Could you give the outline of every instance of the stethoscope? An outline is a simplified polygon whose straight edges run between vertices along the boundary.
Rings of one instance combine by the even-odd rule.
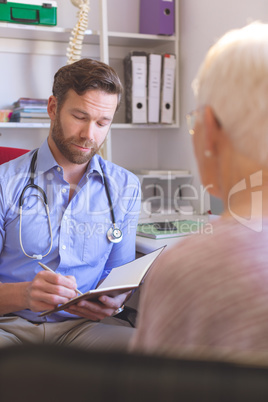
[[[32,158],[30,166],[30,183],[24,187],[21,193],[19,200],[19,236],[20,246],[25,256],[34,259],[40,260],[48,255],[52,249],[53,241],[52,229],[51,224],[47,196],[44,190],[39,186],[34,183],[35,171],[35,165],[37,157],[38,150],[36,150]],[[48,251],[43,255],[39,254],[35,254],[31,255],[27,254],[23,246],[22,239],[22,227],[23,205],[25,198],[26,200],[25,192],[30,188],[35,188],[39,193],[38,197],[41,199],[45,208],[48,221],[49,230],[50,236],[50,245]],[[112,227],[108,229],[107,233],[107,237],[110,242],[114,243],[118,243],[122,240],[123,236],[122,232],[117,226],[115,222],[115,217],[110,194],[106,177],[103,170],[102,166],[100,166],[102,171],[105,189],[110,209],[112,221]]]

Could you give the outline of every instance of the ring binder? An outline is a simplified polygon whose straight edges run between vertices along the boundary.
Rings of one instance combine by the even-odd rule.
[[[165,35],[173,35],[175,31],[175,0],[140,0],[140,33],[148,34]]]
[[[159,54],[149,54],[148,57],[148,123],[159,123],[160,117],[160,99],[161,77],[161,72],[162,56]]]
[[[172,124],[173,120],[174,101],[175,83],[175,72],[176,60],[175,55],[169,54],[165,54],[163,57],[163,67],[162,80],[161,103],[161,123]]]
[[[125,82],[126,106],[126,123],[147,123],[147,52],[131,52],[124,60]]]

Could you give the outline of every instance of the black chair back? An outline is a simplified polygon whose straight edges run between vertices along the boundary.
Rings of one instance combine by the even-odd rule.
[[[268,371],[266,367],[259,367],[216,361],[204,361],[147,356],[118,352],[88,352],[81,350],[53,346],[35,345],[13,347],[0,350],[0,402],[7,402],[70,402],[76,401],[83,402],[171,402],[175,401],[186,402],[257,402],[268,401]]]

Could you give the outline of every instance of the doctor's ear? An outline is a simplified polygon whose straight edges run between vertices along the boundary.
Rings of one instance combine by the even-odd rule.
[[[48,100],[47,111],[50,118],[53,122],[55,119],[55,118],[57,110],[57,100],[55,96],[51,95]]]

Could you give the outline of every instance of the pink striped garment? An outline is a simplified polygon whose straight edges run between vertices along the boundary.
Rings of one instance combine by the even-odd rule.
[[[200,234],[189,237],[164,253],[150,272],[143,286],[140,305],[137,330],[131,342],[130,350],[139,352],[163,354],[175,357],[180,356],[187,352],[202,350],[209,352],[213,350],[234,352],[268,351],[268,219],[263,221],[263,227],[262,232],[258,233],[229,218],[219,220],[213,224],[213,234]]]

